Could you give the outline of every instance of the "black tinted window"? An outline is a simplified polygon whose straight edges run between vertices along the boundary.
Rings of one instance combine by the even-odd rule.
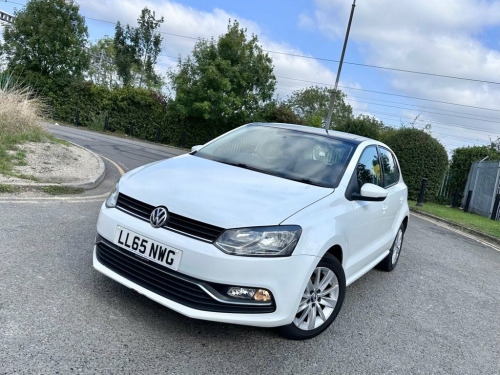
[[[383,170],[384,182],[384,187],[392,185],[398,182],[400,173],[394,155],[388,150],[380,146],[380,152]]]
[[[382,185],[381,178],[381,172],[377,150],[377,146],[368,146],[363,152],[357,166],[357,176],[359,187],[366,183],[371,183],[380,186]]]

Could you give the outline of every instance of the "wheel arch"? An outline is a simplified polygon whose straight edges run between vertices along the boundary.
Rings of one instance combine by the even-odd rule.
[[[404,218],[402,223],[404,227],[404,231],[406,231],[408,223],[409,218],[407,217],[409,216],[405,216],[405,218]]]
[[[330,254],[336,258],[342,266],[343,264],[343,251],[342,247],[338,244],[335,244],[328,249],[325,254]]]

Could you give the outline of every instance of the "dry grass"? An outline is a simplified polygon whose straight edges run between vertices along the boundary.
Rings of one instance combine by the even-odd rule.
[[[31,89],[17,85],[9,78],[0,80],[0,173],[14,175],[13,171],[13,167],[24,161],[17,152],[17,145],[29,141],[39,142],[51,137],[41,128],[39,124],[44,106],[43,102],[37,97]]]
[[[44,133],[39,124],[43,108],[43,104],[41,100],[35,96],[34,92],[30,88],[17,86],[11,80],[7,79],[0,83],[0,142],[9,137],[22,137],[34,134],[40,135]]]

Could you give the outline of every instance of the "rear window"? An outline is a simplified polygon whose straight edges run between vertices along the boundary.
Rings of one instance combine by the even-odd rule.
[[[383,174],[384,187],[390,186],[397,183],[399,180],[400,174],[398,166],[394,154],[387,149],[383,147],[379,147],[380,153],[383,170],[384,176]]]

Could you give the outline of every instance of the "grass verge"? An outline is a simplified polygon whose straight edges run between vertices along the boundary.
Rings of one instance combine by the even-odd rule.
[[[42,187],[42,191],[48,194],[53,195],[76,194],[80,194],[85,190],[81,188],[75,188],[63,186],[54,185],[52,186],[48,186]]]
[[[488,234],[496,238],[500,239],[500,221],[494,221],[482,216],[476,214],[463,212],[462,210],[456,209],[438,204],[434,203],[426,203],[422,206],[416,206],[416,201],[407,201],[412,210],[425,212],[449,221],[480,232]]]
[[[8,185],[0,184],[0,193],[14,193],[18,191],[18,188],[13,186]]]

